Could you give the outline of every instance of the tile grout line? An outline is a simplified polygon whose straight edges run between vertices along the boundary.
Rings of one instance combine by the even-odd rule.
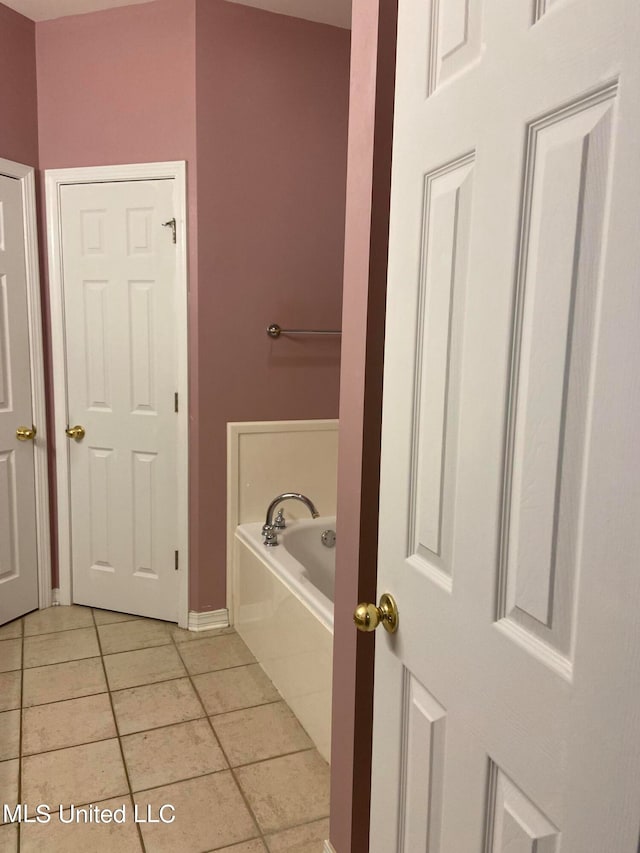
[[[38,703],[25,706],[25,710],[41,707],[48,705],[60,704],[67,701],[74,701],[77,699],[89,698],[107,693],[106,689],[94,692],[80,695],[81,696],[72,696],[61,699],[57,699],[47,702],[38,702]],[[80,659],[83,660],[90,660],[88,659]]]
[[[135,804],[132,787],[127,764],[125,757],[116,714],[115,711],[105,664],[102,652],[102,646],[93,608],[92,607],[91,613],[100,653],[100,659],[107,689],[108,696],[122,762],[125,775],[129,791],[129,796],[130,802],[135,808]],[[136,827],[141,848],[142,853],[146,853],[146,848],[140,824],[136,822]]]
[[[274,705],[283,702],[286,706],[286,702],[281,696],[279,699],[262,702],[237,708],[233,708],[227,711],[223,711],[206,715],[212,718],[218,718],[230,714],[238,713],[241,711],[246,711],[264,707],[268,705]]]
[[[265,848],[268,850],[268,845],[260,824],[231,765],[227,754],[214,728],[210,717],[207,715],[207,720],[214,737],[229,768],[230,774],[253,821]],[[190,673],[186,663],[174,638],[172,637],[176,650],[187,672],[190,684],[202,706],[206,710],[204,703]]]
[[[53,628],[26,634],[26,626],[23,627],[25,640],[50,634],[62,633],[66,631],[79,630],[83,628],[100,627],[107,625],[112,625],[126,622],[143,621],[148,617],[131,616],[131,618],[125,620],[119,619],[113,622],[99,623],[95,620],[92,607],[87,605],[72,605],[72,607],[82,607],[91,612],[92,616],[90,624],[80,625],[73,627],[64,627],[57,629]],[[36,610],[29,613],[24,617],[20,617],[24,620],[27,617],[43,611]],[[161,622],[164,620],[152,620]],[[175,624],[166,622],[169,625]]]
[[[220,770],[203,773],[169,782],[165,782],[160,784],[147,786],[132,793],[137,794],[179,784],[183,782],[193,781],[196,779],[216,775],[220,773],[242,769],[276,759],[274,758],[286,757],[314,751],[314,748],[299,750],[241,765],[237,765],[233,767],[229,765],[228,758],[217,737],[215,738],[220,746],[223,755],[228,766],[221,768]],[[173,724],[177,726],[182,724]]]
[[[191,643],[176,643],[172,639],[169,642],[161,645],[151,646],[145,646],[138,648],[128,649],[121,652],[109,653],[102,655],[94,655],[82,658],[76,658],[40,665],[36,667],[27,667],[28,670],[43,669],[50,667],[96,659],[100,657],[112,657],[118,654],[123,654],[141,651],[149,651],[156,648],[163,648],[175,644],[177,648],[182,645],[191,645]],[[113,689],[114,693],[141,687],[153,686],[154,684],[177,680],[185,677],[183,674],[158,681],[146,682],[125,687]],[[223,672],[233,669],[237,669],[256,664],[238,664],[232,666],[195,673],[193,677],[197,677],[215,672]],[[95,693],[91,693],[76,697],[68,697],[71,698],[84,698],[84,696],[97,695],[108,691],[98,691]],[[38,705],[49,704],[55,704],[56,702],[67,701],[67,699],[58,699],[50,702],[38,703]],[[5,672],[17,672],[21,670],[19,668],[15,670],[8,670]],[[36,705],[26,707],[36,707]]]
[[[73,663],[81,661],[94,659],[100,657],[100,655],[88,655],[88,656],[69,659],[59,661],[55,661],[47,664],[43,664],[35,666],[25,666],[24,670],[44,669],[49,667],[63,664],[68,663]]]
[[[314,752],[316,749],[315,745],[302,749],[289,752],[240,765],[232,766],[228,756],[213,726],[212,718],[221,716],[226,713],[235,713],[236,711],[249,710],[256,707],[262,707],[272,704],[284,703],[287,708],[290,708],[274,685],[279,698],[275,700],[212,715],[207,713],[207,718],[215,738],[229,767],[233,779],[256,825],[265,848],[269,851],[268,836],[310,825],[320,820],[326,820],[328,816],[318,818],[284,827],[267,834],[263,830],[245,794],[243,787],[238,779],[235,771],[276,759],[306,752]],[[173,638],[179,655],[187,671],[189,680],[201,704],[206,708],[193,678],[208,673],[199,673],[193,677],[189,672],[186,664],[180,653],[179,646],[184,644],[180,644]],[[228,667],[221,670],[213,670],[207,672],[219,672],[243,666],[259,665],[255,660],[253,664],[242,664],[235,667]]]
[[[33,640],[45,637],[47,637],[64,633],[69,633],[84,630],[89,630],[96,626],[92,624],[88,625],[83,625],[72,627],[64,628],[57,630],[49,630],[34,634],[24,634],[24,640]]]
[[[20,683],[20,722],[18,760],[18,803],[22,803],[22,794],[23,776],[22,772],[23,760],[23,712],[24,690],[24,654],[25,628],[24,619],[21,619],[21,660]],[[16,853],[20,853],[21,845],[21,822],[19,822],[17,829],[17,840]]]
[[[264,707],[271,704],[278,704],[285,700],[277,700],[266,702],[235,709],[217,714],[208,714],[205,708],[200,716],[192,717],[172,723],[166,723],[119,733],[122,738],[145,734],[149,732],[155,732],[163,728],[171,728],[175,726],[182,725],[211,717],[218,718],[225,715],[238,713],[241,711]],[[102,736],[91,740],[78,742],[74,744],[42,749],[32,752],[24,753],[25,757],[52,753],[103,742],[114,739],[114,735]],[[62,704],[63,702],[78,701],[96,696],[108,695],[108,690],[100,693],[67,699],[35,706],[30,706],[24,710],[46,707],[44,705]],[[170,679],[166,681],[154,682],[151,686],[168,683],[174,680],[188,680],[185,676],[180,679]],[[306,747],[286,754],[307,751],[314,747]],[[5,762],[13,759],[0,759],[0,765]],[[260,763],[260,761],[270,759],[260,759],[259,761],[246,763]],[[197,699],[201,702],[199,695]],[[8,711],[0,713],[11,713]]]
[[[52,635],[93,628],[95,624],[91,623],[91,624],[73,626],[71,627],[66,627],[58,629],[48,629],[40,632],[32,633],[24,633],[24,640],[30,640]]]
[[[130,794],[124,793],[120,795],[108,796],[106,800],[114,800],[127,797],[154,791],[159,789],[218,775],[223,773],[227,773],[233,768],[224,767],[219,770],[205,773],[177,780],[143,788]],[[317,817],[296,824],[272,831],[267,834],[272,834],[286,831],[322,820],[327,819],[329,815]],[[72,805],[78,808],[83,808],[97,803],[95,798],[89,801],[70,804],[62,803],[64,810],[67,810]],[[302,754],[299,752],[285,754],[290,755]],[[239,844],[244,842],[240,841],[233,844]],[[253,765],[243,765],[244,768]],[[0,824],[0,826],[5,826],[10,824]],[[304,750],[300,752],[312,751],[313,750]],[[97,800],[98,803],[105,800]]]
[[[143,791],[158,789],[171,784],[178,784],[199,779],[221,772],[229,772],[253,821],[259,836],[254,836],[253,840],[259,838],[268,850],[267,834],[262,828],[247,798],[235,771],[274,759],[314,751],[314,746],[288,752],[233,767],[213,725],[213,719],[223,715],[279,703],[287,704],[277,690],[278,699],[221,712],[209,714],[194,679],[210,674],[259,664],[254,660],[250,663],[237,664],[233,666],[209,670],[199,673],[191,673],[181,652],[181,647],[188,647],[199,640],[213,639],[230,634],[239,635],[233,630],[202,632],[206,635],[193,640],[186,640],[182,642],[175,636],[171,623],[167,623],[168,635],[167,642],[151,646],[123,650],[106,654],[103,649],[100,634],[100,626],[96,620],[93,608],[87,608],[91,611],[92,625],[58,631],[49,631],[30,636],[43,636],[91,627],[95,630],[99,653],[101,664],[120,751],[128,787],[130,801],[134,803],[134,793],[142,794],[142,791],[134,792],[132,786],[122,741],[125,736],[140,734],[200,720],[205,717],[228,768],[211,773],[202,773],[195,776],[142,789]],[[203,713],[202,716],[137,731],[129,732],[125,735],[121,734],[113,700],[113,694],[185,679],[189,681]],[[105,658],[113,655],[162,647],[173,645],[185,670],[180,676],[112,690],[107,674]],[[19,797],[22,792],[23,729],[24,697],[24,676],[25,672],[24,659],[25,629],[23,620],[21,628],[21,653],[20,732],[19,763]],[[323,816],[304,821],[269,832],[269,836],[315,823],[327,817]],[[100,691],[85,696],[69,697],[28,707],[35,707],[94,696],[101,695],[106,691]],[[143,853],[147,852],[140,825],[136,825]],[[133,618],[129,620],[118,620],[112,623],[103,623],[107,625],[125,624],[145,619]],[[93,744],[114,739],[110,737],[73,745],[73,747]],[[56,749],[40,751],[32,755],[44,754],[70,748],[60,747]],[[41,668],[58,664],[69,663],[73,661],[59,661],[52,664],[45,664]],[[18,853],[20,849],[20,826],[18,826]],[[74,660],[90,660],[92,657]]]
[[[50,755],[56,752],[65,752],[87,746],[91,746],[120,738],[124,738],[156,732],[164,728],[173,728],[177,726],[184,726],[191,723],[207,720],[207,714],[203,716],[125,734],[98,738],[98,739],[39,751],[22,755],[25,759],[44,755]],[[199,777],[211,775],[231,769],[237,770],[294,755],[315,751],[316,747],[312,746],[298,749],[240,764],[231,765],[225,751],[223,753],[228,766],[219,771],[209,771],[192,776],[178,779],[156,785],[150,785],[138,790],[131,789],[133,793],[159,788],[185,781],[190,781]],[[6,763],[17,759],[4,759],[0,764]],[[240,710],[251,710],[255,707],[264,707],[262,706],[254,706]],[[74,805],[86,805],[90,803],[74,803]]]
[[[23,617],[19,617],[20,629],[20,634],[16,637],[10,637],[0,641],[0,647],[4,641],[14,641],[18,640],[20,643],[20,666],[14,670],[3,670],[0,675],[19,672],[20,684],[18,702],[18,706],[6,708],[0,715],[17,711],[19,715],[19,725],[18,752],[17,756],[7,758],[0,760],[0,765],[6,762],[18,760],[18,779],[17,802],[15,805],[19,805],[21,801],[22,775],[22,717],[23,695],[23,684],[24,634],[24,621]],[[19,853],[20,845],[20,823],[18,823],[16,834],[16,853]],[[11,824],[4,822],[4,815],[0,813],[0,829]],[[4,804],[0,800],[0,805]]]
[[[265,844],[267,838],[276,835],[287,833],[293,830],[312,825],[329,819],[329,815],[314,818],[311,820],[305,821],[272,831],[264,834]],[[318,843],[322,843],[320,839]]]

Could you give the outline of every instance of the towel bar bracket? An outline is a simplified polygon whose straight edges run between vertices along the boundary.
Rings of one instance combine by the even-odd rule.
[[[276,339],[283,335],[313,335],[336,336],[341,336],[341,330],[312,330],[290,329],[282,329],[279,325],[274,323],[267,327],[267,333],[269,337]]]

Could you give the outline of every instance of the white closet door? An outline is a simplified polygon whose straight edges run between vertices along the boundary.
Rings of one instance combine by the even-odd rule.
[[[172,180],[144,180],[67,185],[61,187],[62,252],[65,322],[68,425],[84,429],[83,439],[69,438],[71,494],[73,602],[174,621],[178,619],[177,524],[176,473],[177,468],[176,361],[175,325],[176,251],[171,228],[162,224],[174,218]]]

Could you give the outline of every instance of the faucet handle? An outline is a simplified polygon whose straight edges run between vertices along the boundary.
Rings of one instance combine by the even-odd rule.
[[[264,524],[262,531],[264,539],[264,545],[268,547],[273,547],[278,545],[277,532],[273,525]]]
[[[273,523],[273,527],[278,530],[286,529],[286,524],[282,507],[280,507],[278,511],[277,515]]]

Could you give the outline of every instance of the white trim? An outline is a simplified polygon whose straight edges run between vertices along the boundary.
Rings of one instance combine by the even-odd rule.
[[[60,190],[63,185],[131,180],[173,179],[175,212],[177,223],[176,284],[176,306],[177,387],[180,402],[177,425],[178,457],[177,496],[178,545],[181,565],[178,601],[178,624],[185,629],[188,625],[189,564],[188,471],[189,450],[188,441],[189,388],[188,383],[188,285],[187,250],[186,163],[182,161],[88,167],[45,171],[45,186],[51,316],[54,391],[55,429],[57,435],[64,436],[67,406],[61,245]],[[57,444],[56,469],[58,518],[59,603],[72,604],[72,593],[68,443],[64,440]]]
[[[335,849],[332,845],[329,840],[325,840],[324,844],[323,853],[336,853]]]
[[[42,332],[42,316],[39,269],[35,184],[35,171],[33,167],[0,158],[0,173],[20,181],[22,191],[28,314],[31,386],[32,394],[32,423],[36,426],[37,434],[34,443],[34,459],[37,556],[38,568],[38,597],[40,610],[50,606],[52,598],[50,523],[49,501],[47,423],[46,416],[45,375]]]
[[[190,611],[189,615],[188,630],[198,632],[214,629],[225,628],[229,626],[229,611],[225,608],[217,610],[200,612]]]
[[[276,433],[316,431],[335,431],[339,423],[338,419],[232,422],[227,422],[227,569],[226,573],[227,581],[226,603],[229,613],[233,615],[233,586],[234,536],[238,525],[239,501],[238,481],[239,449],[240,438],[243,434],[271,432]]]

